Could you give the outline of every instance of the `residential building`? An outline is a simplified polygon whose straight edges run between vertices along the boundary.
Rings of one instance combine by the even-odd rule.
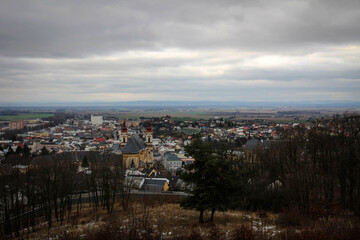
[[[16,120],[18,121],[13,121],[9,122],[9,129],[12,130],[18,130],[23,129],[26,125],[26,121],[24,120]]]
[[[165,169],[171,172],[175,172],[176,171],[182,167],[182,160],[177,155],[173,153],[168,152],[164,154],[164,165]]]
[[[91,115],[91,121],[92,125],[102,125],[103,123],[103,116],[99,116]]]

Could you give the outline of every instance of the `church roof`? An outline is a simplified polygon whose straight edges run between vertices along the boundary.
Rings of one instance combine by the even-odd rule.
[[[147,146],[141,138],[136,134],[134,134],[128,141],[124,148],[122,150],[123,153],[129,154],[134,153],[138,153],[147,148]]]

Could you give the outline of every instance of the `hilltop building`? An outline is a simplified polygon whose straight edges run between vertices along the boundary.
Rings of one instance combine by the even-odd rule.
[[[152,167],[154,159],[153,156],[153,138],[152,133],[153,135],[152,129],[149,122],[147,129],[146,128],[145,143],[138,134],[134,134],[129,139],[127,128],[125,122],[124,123],[121,130],[121,143],[123,158],[123,164],[125,168],[137,168]]]

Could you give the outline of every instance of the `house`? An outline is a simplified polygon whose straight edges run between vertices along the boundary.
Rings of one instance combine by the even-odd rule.
[[[102,125],[103,123],[103,116],[99,116],[91,115],[91,123],[94,125]]]
[[[127,169],[125,175],[126,175],[125,180],[123,185],[127,188],[132,189],[140,189],[144,183],[146,178],[146,174],[142,173],[137,170],[131,170]]]
[[[21,173],[24,174],[28,171],[29,167],[27,165],[23,165],[17,164],[19,165],[16,165],[11,168],[16,169]]]
[[[158,192],[167,191],[169,187],[169,180],[165,178],[146,178],[140,190],[154,192]]]
[[[182,160],[177,155],[173,153],[168,152],[164,154],[164,165],[165,169],[169,171],[174,172],[181,168],[182,166]]]
[[[273,182],[266,187],[267,190],[277,190],[281,188],[282,188],[283,185],[281,181],[279,180],[277,180]]]
[[[157,173],[155,169],[144,168],[142,171],[142,173],[146,175],[147,178],[150,178],[156,176]]]
[[[172,176],[168,179],[170,180],[169,182],[169,186],[171,190],[178,191],[184,191],[186,188],[186,184],[183,180],[178,177],[180,176]]]
[[[260,149],[269,149],[270,147],[271,142],[268,140],[260,140],[253,138],[249,140],[243,145],[243,148],[246,162],[248,162],[252,163],[256,161],[256,157],[255,150]]]

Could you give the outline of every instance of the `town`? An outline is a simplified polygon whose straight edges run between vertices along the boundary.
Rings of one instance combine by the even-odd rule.
[[[124,0],[50,1],[46,0],[24,1],[2,0],[0,7],[0,239],[105,240],[358,240],[360,235],[360,0],[334,1],[317,0],[273,1],[170,1]]]
[[[239,120],[225,119],[221,117],[214,117],[204,120],[187,120],[177,121],[172,119],[170,115],[160,117],[132,119],[118,119],[101,115],[83,114],[67,114],[61,113],[45,120],[39,119],[8,121],[3,121],[0,136],[0,146],[1,174],[5,174],[15,168],[19,168],[23,172],[37,164],[39,158],[46,155],[67,153],[74,161],[79,163],[79,172],[91,172],[88,167],[82,168],[81,164],[84,159],[95,153],[105,153],[114,155],[123,165],[126,169],[135,169],[141,172],[151,168],[157,171],[159,178],[168,177],[167,184],[174,185],[169,181],[187,164],[193,163],[194,159],[187,155],[183,147],[190,144],[194,135],[199,134],[204,141],[219,142],[226,142],[232,153],[240,156],[258,147],[266,147],[272,141],[276,140],[286,129],[293,128],[301,124],[310,129],[311,121],[306,122],[286,121],[280,123],[264,120]],[[24,150],[32,159],[9,157],[13,155],[24,155]],[[164,186],[161,191],[168,190],[168,186]]]
[[[26,228],[27,233],[41,231],[41,224],[46,221],[48,230],[55,231],[71,218],[78,219],[81,214],[111,214],[115,212],[131,221],[145,221],[142,216],[147,216],[143,209],[151,203],[151,211],[162,211],[161,206],[166,204],[200,212],[199,222],[203,223],[210,210],[210,222],[214,221],[215,212],[227,212],[232,210],[269,211],[279,214],[273,225],[268,225],[268,236],[284,236],[284,232],[278,229],[279,221],[288,226],[304,226],[304,218],[315,217],[313,209],[333,217],[332,207],[336,206],[357,213],[360,196],[356,193],[360,186],[357,182],[358,156],[359,116],[357,112],[328,115],[300,115],[295,112],[285,112],[289,115],[287,120],[211,116],[207,118],[175,118],[168,114],[152,117],[122,118],[108,112],[84,112],[68,111],[34,116],[30,113],[7,115],[1,123],[0,142],[0,174],[1,182],[0,211],[2,218],[0,223],[2,236],[24,236]],[[129,237],[132,231],[140,231],[133,226],[124,228],[120,235]],[[251,236],[259,236],[260,225],[240,231],[250,231]],[[148,226],[143,227],[153,229],[143,233],[153,236],[162,233]],[[189,219],[180,223],[184,229]],[[250,223],[262,221],[260,216]],[[193,213],[181,213],[192,218]],[[186,233],[192,239],[194,233]],[[155,219],[156,212],[150,216]],[[98,234],[105,234],[102,229]],[[185,234],[179,231],[178,236]]]

